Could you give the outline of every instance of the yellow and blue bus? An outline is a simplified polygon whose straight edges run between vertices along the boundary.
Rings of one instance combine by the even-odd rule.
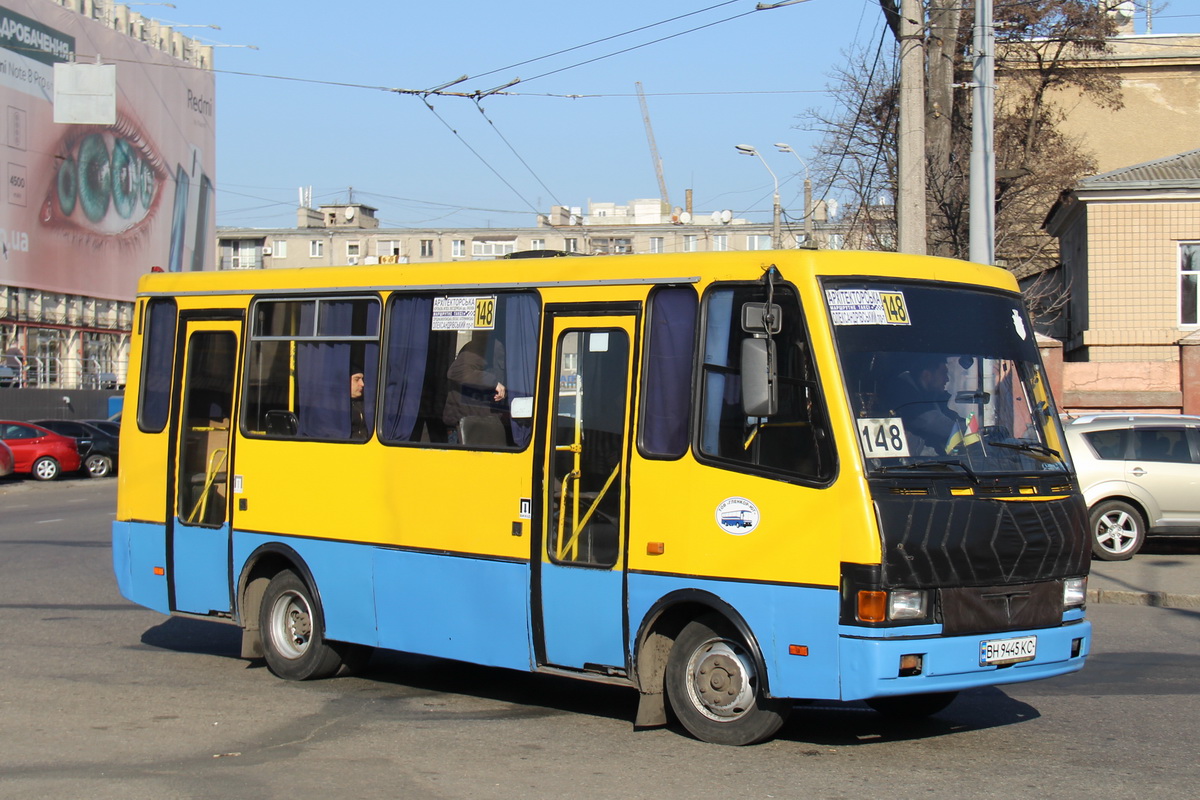
[[[484,262],[147,275],[139,283],[113,539],[114,569],[123,596],[150,609],[238,624],[245,658],[261,658],[281,679],[314,679],[357,668],[378,648],[626,685],[639,691],[637,726],[664,725],[671,715],[703,741],[745,745],[773,735],[797,699],[864,701],[885,714],[926,715],[941,711],[961,690],[1057,676],[1083,667],[1092,632],[1084,611],[1089,560],[1085,511],[1029,321],[1012,277],[1002,270],[956,261],[893,254],[797,251],[503,260]]]

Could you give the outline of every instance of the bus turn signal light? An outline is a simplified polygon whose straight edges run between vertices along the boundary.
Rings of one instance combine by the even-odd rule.
[[[647,555],[662,555],[665,551],[665,544],[662,542],[649,542],[647,545]]]
[[[157,567],[153,567],[153,574],[157,576],[165,576],[165,568],[160,566],[155,566]]]
[[[860,620],[866,622],[884,622],[887,618],[887,593],[883,591],[862,590],[858,592],[857,615]]]

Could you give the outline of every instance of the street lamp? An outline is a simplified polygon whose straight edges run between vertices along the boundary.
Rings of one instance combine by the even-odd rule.
[[[804,184],[804,201],[803,216],[805,236],[805,242],[807,246],[813,246],[812,229],[812,188],[807,164],[789,144],[783,143],[775,143],[776,148],[783,153],[790,153],[794,155],[804,168],[805,175]]]
[[[782,240],[780,226],[780,218],[781,214],[778,181],[776,176],[760,153],[752,146],[744,144],[739,144],[734,147],[740,154],[757,157],[763,164],[774,181],[772,243],[774,249],[782,249]]]

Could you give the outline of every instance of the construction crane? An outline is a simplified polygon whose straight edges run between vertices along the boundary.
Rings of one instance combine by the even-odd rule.
[[[649,146],[659,187],[662,204],[666,208],[671,208],[661,160],[658,151],[653,133],[647,104],[641,81],[635,83]]]

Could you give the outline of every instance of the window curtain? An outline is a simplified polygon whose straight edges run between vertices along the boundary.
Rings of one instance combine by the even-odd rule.
[[[652,298],[649,332],[646,392],[644,400],[643,449],[647,453],[670,456],[681,456],[687,451],[689,432],[689,418],[695,343],[695,326],[698,302],[696,294],[691,288],[675,287],[658,290]]]
[[[510,405],[513,398],[533,397],[536,371],[537,341],[540,308],[537,297],[531,294],[518,293],[503,296],[505,314],[504,327],[506,362],[507,394]],[[532,419],[510,419],[510,427],[514,444],[518,447],[524,447],[531,441],[532,429]]]
[[[400,296],[395,298],[391,306],[388,336],[381,437],[388,441],[411,441],[419,416],[429,345],[432,298],[427,296]]]
[[[349,377],[353,371],[363,371],[366,383],[364,394],[364,414],[370,427],[374,414],[378,344],[366,343],[360,351],[361,363],[352,363],[355,348],[348,342],[298,342],[297,355],[297,382],[298,386],[299,436],[307,438],[341,440],[349,439],[351,435]],[[318,334],[324,336],[342,336],[378,331],[378,304],[352,300],[339,301],[321,301]],[[316,306],[306,303],[301,310],[301,331],[313,331]],[[355,318],[356,309],[361,315],[356,326]]]

